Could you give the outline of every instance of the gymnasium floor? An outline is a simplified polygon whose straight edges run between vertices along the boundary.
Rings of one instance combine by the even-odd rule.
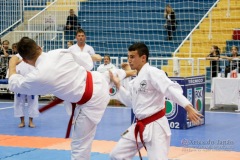
[[[13,117],[13,102],[0,102],[0,160],[70,160],[70,140],[62,138],[64,137],[69,117],[66,113],[63,105],[59,105],[43,114],[34,120],[36,128],[32,128],[26,127],[18,129],[19,119]],[[201,126],[185,130],[172,130],[171,148],[169,154],[169,159],[174,160],[240,160],[240,113],[226,112],[211,112],[207,111],[205,116],[206,120],[206,125]],[[108,107],[100,124],[99,124],[93,145],[91,156],[91,160],[109,160],[109,153],[117,142],[122,132],[124,132],[130,124],[130,109],[119,107]],[[143,149],[142,152],[145,157],[142,159],[147,160],[146,153]],[[135,160],[139,159],[136,154]]]

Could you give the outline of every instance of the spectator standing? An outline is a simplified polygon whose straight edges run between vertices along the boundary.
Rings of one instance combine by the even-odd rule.
[[[10,44],[8,40],[4,40],[2,43],[0,50],[0,59],[1,57],[0,62],[1,62],[0,65],[1,65],[0,68],[0,77],[6,77],[7,72],[8,64],[10,58],[9,55],[12,55],[12,49],[9,48],[9,44]]]
[[[115,69],[117,67],[111,63],[110,60],[111,60],[109,55],[105,55],[104,58],[104,64],[102,64],[97,68],[97,72],[98,71],[102,73],[111,69]]]
[[[21,128],[25,127],[25,117],[28,115],[29,117],[29,123],[28,127],[32,128],[36,127],[35,126],[33,122],[33,118],[35,118],[39,116],[39,112],[38,107],[39,106],[38,101],[38,96],[36,95],[29,95],[17,93],[15,93],[14,96],[14,115],[15,117],[19,117],[21,122],[20,123],[17,127]],[[22,61],[19,65],[18,63],[16,70],[18,74],[20,74],[25,77],[25,76],[33,70],[35,69],[34,67]],[[20,55],[19,54],[15,55],[19,57],[19,59],[22,59]],[[27,107],[27,110],[28,114],[26,112],[25,107]]]
[[[2,43],[2,46],[0,51],[0,55],[4,55],[4,57],[9,57],[7,56],[12,55],[12,49],[9,48],[10,42],[8,40],[4,40]]]
[[[78,18],[75,14],[73,9],[70,9],[69,13],[71,14],[67,17],[67,19],[65,29],[66,30],[74,30],[74,31],[78,29],[78,27],[80,27],[78,24]]]
[[[226,59],[229,60],[229,64],[230,65],[226,66],[225,71],[225,77],[227,77],[227,74],[231,72],[233,70],[237,69],[238,74],[240,71],[240,62],[239,57],[240,55],[238,53],[238,47],[233,45],[231,48],[231,55],[229,56],[221,56],[222,59]]]
[[[211,48],[210,53],[206,58],[206,60],[210,60],[211,74],[212,78],[215,77],[219,76],[218,75],[219,70],[220,71],[219,61],[220,55],[220,48],[219,50],[218,46],[213,45]]]
[[[94,63],[96,61],[101,61],[101,59],[96,59],[92,56],[95,55],[95,51],[92,46],[91,46],[87,44],[86,43],[86,38],[85,31],[83,29],[79,29],[76,31],[76,35],[75,37],[77,41],[77,43],[68,48],[73,52],[85,52],[91,55],[93,59]]]
[[[17,50],[17,43],[13,43],[12,46],[12,55],[16,55],[18,53]]]
[[[176,29],[176,20],[175,13],[173,9],[170,5],[167,5],[164,11],[164,16],[166,20],[165,29],[166,27],[167,33],[168,35],[167,40],[172,40],[173,38],[173,31],[177,30]]]

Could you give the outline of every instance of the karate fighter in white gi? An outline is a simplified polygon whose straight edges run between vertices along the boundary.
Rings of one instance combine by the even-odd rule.
[[[26,115],[25,110],[27,106],[27,108],[29,119],[29,125],[27,125],[31,128],[34,128],[35,126],[32,119],[39,116],[39,112],[38,107],[39,106],[38,101],[38,95],[29,95],[17,93],[15,93],[14,96],[14,115],[15,117],[19,117],[21,122],[20,123],[18,126],[20,128],[25,127],[25,117]],[[20,74],[23,76],[27,75],[29,73],[34,69],[35,69],[34,67],[22,61],[17,67],[16,69],[18,74]],[[21,59],[22,59],[20,55],[19,54],[15,55],[17,56]]]
[[[115,147],[110,154],[111,160],[131,160],[138,151],[141,158],[141,155],[138,149],[145,147],[147,154],[149,160],[167,160],[167,157],[170,145],[170,139],[171,133],[167,118],[165,116],[165,96],[184,107],[187,112],[189,120],[199,125],[202,116],[194,109],[189,101],[183,96],[183,92],[179,84],[173,82],[166,76],[165,72],[149,65],[148,61],[149,51],[146,45],[142,43],[135,43],[128,48],[128,61],[131,69],[137,69],[137,76],[129,82],[129,89],[127,90],[122,86],[119,79],[115,76],[111,75],[112,80],[119,90],[119,99],[127,106],[131,106],[138,122],[132,124],[122,136]]]
[[[74,123],[72,135],[71,150],[72,151],[71,158],[73,160],[90,160],[91,147],[96,131],[97,125],[101,119],[110,99],[109,94],[109,82],[110,84],[109,72],[107,76],[96,71],[90,72],[86,71],[93,69],[93,62],[91,56],[87,53],[72,52],[69,50],[64,49],[52,50],[47,53],[43,53],[41,48],[37,45],[35,41],[27,37],[23,37],[18,44],[18,51],[23,59],[23,61],[35,67],[35,70],[25,76],[17,74],[16,69],[17,64],[20,62],[19,58],[15,56],[12,57],[9,63],[9,87],[11,91],[23,94],[37,94],[39,95],[52,94],[65,101],[71,103],[78,103],[74,113]],[[82,101],[88,99],[84,104],[79,103]],[[123,71],[118,70],[124,75]],[[93,88],[92,92],[89,88]]]

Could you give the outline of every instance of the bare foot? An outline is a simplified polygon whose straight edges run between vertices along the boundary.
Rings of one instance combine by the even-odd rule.
[[[21,123],[17,126],[20,128],[21,128],[25,127],[25,123]]]
[[[33,123],[29,123],[28,127],[33,128],[35,128],[35,125]]]

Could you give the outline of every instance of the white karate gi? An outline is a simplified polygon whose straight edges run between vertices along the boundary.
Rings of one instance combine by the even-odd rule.
[[[102,73],[111,69],[116,69],[116,66],[111,63],[110,63],[106,65],[105,64],[101,64],[97,69],[97,72],[98,70],[101,74]]]
[[[85,90],[86,83],[85,82],[87,73],[86,70],[91,70],[93,66],[92,60],[89,54],[85,53],[73,52],[69,50],[57,49],[59,50],[54,50],[47,53],[42,53],[38,58],[35,64],[36,70],[28,74],[24,78],[22,75],[16,74],[12,75],[9,79],[9,87],[11,91],[24,94],[37,94],[42,95],[49,94],[53,94],[59,98],[67,102],[78,102],[82,97]],[[108,92],[108,83],[103,75],[98,72],[91,72],[93,81],[93,94],[90,100],[86,103],[82,105],[77,105],[75,112],[75,123],[72,132],[72,141],[71,145],[72,151],[72,160],[90,160],[91,147],[96,131],[96,127],[102,117],[110,98]]]
[[[111,63],[110,63],[106,65],[105,64],[101,64],[97,69],[97,71],[101,73],[108,72],[110,69],[112,72],[115,71],[117,68]],[[116,87],[112,82],[109,86],[109,91],[110,99],[117,99],[117,93],[118,95]],[[115,90],[114,91],[112,94],[111,90]]]
[[[38,107],[39,106],[38,101],[38,95],[31,95],[21,94],[15,93],[14,96],[14,116],[17,117],[22,117],[26,116],[25,109],[25,105],[27,105],[28,109],[28,116],[32,118],[34,118],[39,116],[39,112]],[[24,76],[31,72],[34,68],[35,69],[34,67],[22,61],[19,65],[17,65],[16,69],[18,74],[20,74]],[[17,54],[18,57],[21,58],[19,54]]]
[[[82,52],[89,53],[91,55],[95,54],[95,51],[92,46],[89,45],[85,43],[85,45],[83,49],[81,51],[81,48],[77,45],[79,44],[75,44],[68,48],[73,52]]]
[[[89,45],[85,43],[84,48],[82,49],[77,45],[79,44],[75,44],[68,48],[72,51],[70,52],[84,52],[89,54],[90,55],[94,55],[95,53],[95,51],[92,46]],[[96,64],[96,62],[94,62],[94,67]]]
[[[165,108],[165,96],[182,106],[185,106],[191,103],[182,95],[183,91],[179,84],[173,82],[166,76],[165,72],[149,65],[150,64],[146,63],[135,78],[129,82],[129,90],[127,90],[121,86],[119,92],[119,97],[121,101],[127,106],[132,106],[133,111],[137,119],[141,120],[154,114]],[[171,133],[167,118],[165,116],[147,125],[143,133],[143,139],[145,143],[147,150],[149,160],[168,160],[167,156],[170,144],[170,139]],[[110,154],[111,160],[129,160],[133,158],[137,152],[137,148],[134,135],[135,123],[128,128],[126,133],[121,138],[116,146]],[[143,147],[138,133],[138,141],[139,147]]]

